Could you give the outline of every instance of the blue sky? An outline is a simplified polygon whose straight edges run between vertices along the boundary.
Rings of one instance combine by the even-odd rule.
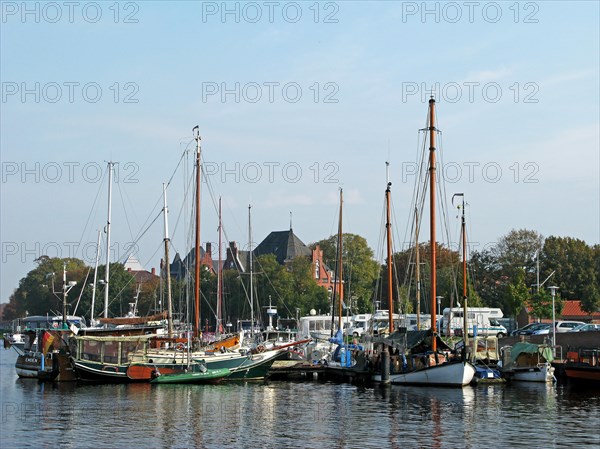
[[[114,192],[112,237],[115,255],[121,257],[149,217],[155,218],[162,190],[192,138],[191,127],[200,125],[204,155],[215,195],[223,195],[223,218],[228,238],[247,246],[247,205],[253,203],[253,240],[258,244],[270,231],[288,229],[291,210],[294,230],[306,244],[336,233],[338,187],[345,193],[344,230],[365,236],[374,251],[379,247],[385,178],[385,161],[390,161],[396,233],[400,242],[406,236],[420,128],[425,126],[427,90],[436,87],[447,195],[466,193],[471,242],[476,250],[516,228],[535,229],[543,235],[569,236],[600,244],[599,125],[599,5],[591,2],[451,2],[273,2],[168,2],[76,3],[71,11],[65,3],[37,3],[3,2],[1,30],[1,226],[2,254],[0,302],[5,302],[40,254],[83,257],[75,245],[87,248],[86,262],[93,262],[91,247],[106,219],[106,186],[97,170],[109,160],[117,161],[120,178]],[[179,169],[169,189],[170,219],[175,251],[189,251],[183,210],[185,174]],[[140,261],[148,269],[159,265],[163,220],[158,220],[138,243]],[[202,214],[202,241],[217,242],[217,216],[205,185]],[[451,239],[457,240],[455,212],[449,214]]]

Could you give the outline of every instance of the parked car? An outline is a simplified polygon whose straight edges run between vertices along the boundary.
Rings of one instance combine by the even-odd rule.
[[[576,327],[585,323],[578,321],[556,321],[555,324],[555,328],[557,333],[569,332],[570,331]]]
[[[575,327],[568,332],[594,331],[600,331],[600,324],[582,324],[580,325]]]
[[[537,326],[542,323],[529,323],[521,328],[513,330],[510,334],[511,336],[526,335],[524,332],[532,328],[533,327]]]
[[[536,327],[531,329],[531,333],[528,335],[539,335],[550,334],[552,329],[552,327],[550,323],[540,323],[540,325]]]
[[[535,335],[548,333],[551,328],[551,323],[531,323],[518,330],[514,331],[514,335],[518,336],[523,335]]]

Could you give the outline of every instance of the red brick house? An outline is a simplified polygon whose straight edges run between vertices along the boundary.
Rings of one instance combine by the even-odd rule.
[[[329,269],[323,260],[323,251],[317,246],[313,251],[308,247],[294,234],[292,229],[284,231],[272,231],[253,251],[254,257],[266,254],[274,254],[279,264],[285,265],[297,257],[306,257],[311,259],[313,270],[313,278],[318,285],[327,289],[331,294],[335,285],[333,271]],[[235,242],[230,242],[227,250],[227,254],[223,269],[237,269],[242,272],[246,272],[249,265],[249,251],[243,251],[238,249]]]

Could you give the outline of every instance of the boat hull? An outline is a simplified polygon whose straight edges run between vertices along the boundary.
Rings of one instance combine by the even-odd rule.
[[[231,375],[227,377],[227,380],[251,380],[264,379],[275,360],[281,354],[282,350],[275,350],[254,354],[247,354],[243,355],[239,353],[233,357],[224,357],[221,355],[214,356],[214,358],[206,357],[199,359],[195,359],[195,361],[204,362],[209,369],[221,369],[225,368],[231,370]]]
[[[453,387],[462,387],[468,385],[473,379],[475,372],[475,368],[469,362],[455,362],[453,363],[448,363],[427,367],[417,370],[411,372],[390,374],[389,379],[390,383],[404,385],[438,386]],[[373,377],[373,381],[381,381],[381,375],[378,374]]]
[[[41,368],[41,359],[42,355],[39,353],[26,353],[28,354],[18,355],[15,365],[16,371],[18,376],[22,378],[33,378],[38,379]],[[50,362],[49,371],[50,373],[52,370],[52,362]]]
[[[231,374],[231,371],[227,369],[218,369],[212,370],[208,369],[204,372],[200,371],[196,372],[171,374],[161,375],[151,380],[150,384],[189,384],[210,383],[217,382],[227,377]]]
[[[592,366],[585,364],[578,365],[567,365],[565,368],[565,374],[569,380],[578,383],[584,383],[587,385],[592,384],[600,386],[600,366]]]
[[[44,367],[42,370],[42,354],[29,352],[18,356],[15,364],[15,368],[18,376],[22,378],[32,378],[44,381],[73,381],[77,379],[71,360],[69,355],[65,354],[54,353],[46,355],[44,362]]]
[[[547,363],[532,367],[513,368],[511,379],[515,381],[550,383],[555,381],[554,372],[554,367],[552,367],[550,363]]]
[[[76,370],[82,381],[101,382],[115,382],[119,383],[132,382],[137,381],[127,376],[127,366],[109,365],[96,362],[85,361],[79,360],[75,360],[74,363]]]
[[[260,353],[222,352],[218,351],[212,352],[201,352],[191,353],[190,356],[193,362],[198,363],[205,364],[207,368],[212,370],[219,369],[226,369],[231,370],[231,375],[227,377],[227,380],[247,380],[264,379],[276,358],[282,354],[285,350],[276,349],[278,350],[266,351]],[[154,365],[160,365],[172,360],[177,353],[162,350],[158,352],[153,352],[149,351],[144,355],[148,360],[152,359]]]

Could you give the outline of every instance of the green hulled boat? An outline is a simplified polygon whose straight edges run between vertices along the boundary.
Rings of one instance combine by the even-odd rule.
[[[207,383],[216,382],[229,376],[233,372],[230,370],[225,368],[221,369],[208,369],[203,366],[204,370],[195,370],[191,372],[186,372],[171,374],[159,375],[150,381],[153,384],[174,384]]]

